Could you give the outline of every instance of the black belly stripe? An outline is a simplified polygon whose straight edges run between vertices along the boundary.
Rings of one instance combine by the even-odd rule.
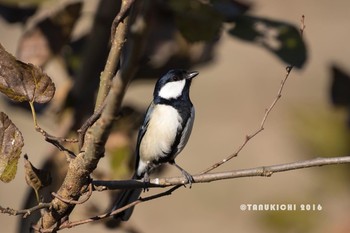
[[[158,156],[157,155],[158,159],[154,161],[151,161],[156,164],[159,164],[168,162],[174,159],[175,156],[178,152],[178,146],[180,142],[183,135],[183,131],[185,128],[189,118],[191,117],[191,112],[193,105],[187,95],[183,95],[176,99],[170,99],[158,98],[154,100],[156,104],[162,104],[166,105],[171,106],[177,110],[181,118],[186,120],[182,121],[181,124],[181,128],[177,133],[174,142],[171,146],[171,149],[169,153],[166,153],[162,152],[167,156]]]

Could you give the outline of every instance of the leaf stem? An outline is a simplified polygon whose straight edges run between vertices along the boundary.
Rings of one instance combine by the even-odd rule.
[[[35,102],[31,101],[29,103],[31,110],[33,119],[34,125],[36,129],[39,127],[37,121],[37,117],[34,105],[34,103]]]

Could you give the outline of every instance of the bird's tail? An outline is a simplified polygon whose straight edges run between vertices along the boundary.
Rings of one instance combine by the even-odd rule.
[[[140,189],[130,189],[122,191],[115,202],[111,211],[113,211],[123,207],[137,200],[141,194],[142,190],[142,188]],[[116,219],[118,219],[122,221],[126,221],[129,219],[133,212],[134,207],[131,207],[113,216]],[[133,177],[133,179],[137,179],[138,178],[135,174]]]

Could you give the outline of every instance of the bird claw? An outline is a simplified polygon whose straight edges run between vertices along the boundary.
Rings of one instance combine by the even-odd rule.
[[[193,187],[192,186],[192,183],[196,182],[195,181],[192,176],[191,174],[190,174],[185,170],[175,163],[174,159],[173,161],[168,162],[173,165],[179,169],[183,175],[187,180],[188,185],[189,183],[189,188]],[[186,188],[185,184],[184,185]]]
[[[189,183],[189,188],[193,187],[192,186],[192,182],[193,183],[195,182],[191,174],[190,174],[184,170],[182,170],[183,177],[184,176],[187,180],[188,185]],[[184,184],[184,187],[186,187],[186,184]]]
[[[148,193],[149,189],[147,184],[151,181],[150,180],[148,173],[145,173],[143,178],[142,179],[142,180],[144,184],[144,186],[143,191],[146,192],[147,191]]]

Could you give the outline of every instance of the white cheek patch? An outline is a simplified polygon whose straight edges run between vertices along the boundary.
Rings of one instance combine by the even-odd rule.
[[[170,82],[166,84],[161,88],[159,92],[159,96],[165,99],[174,99],[182,95],[182,92],[185,86],[186,82],[186,80],[179,80],[181,81],[176,81]]]

